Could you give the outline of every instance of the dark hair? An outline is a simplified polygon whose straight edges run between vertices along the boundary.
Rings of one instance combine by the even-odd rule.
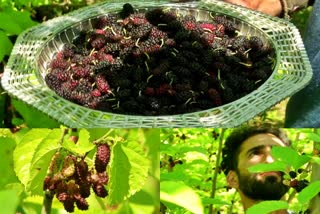
[[[237,169],[238,161],[238,156],[240,152],[240,147],[243,142],[250,137],[255,135],[258,134],[265,133],[269,133],[274,135],[280,139],[286,146],[290,146],[291,144],[285,132],[279,128],[272,127],[271,125],[265,124],[265,125],[257,127],[258,126],[245,126],[238,128],[234,129],[230,135],[227,138],[224,144],[224,148],[222,150],[222,157],[221,168],[225,175],[227,175],[230,170],[235,170]]]

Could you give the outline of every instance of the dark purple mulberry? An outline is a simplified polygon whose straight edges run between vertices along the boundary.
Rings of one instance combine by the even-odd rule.
[[[110,155],[111,151],[109,146],[106,144],[99,144],[97,147],[97,151],[95,159],[95,168],[97,172],[101,173],[106,171],[107,164],[109,163],[110,159]]]
[[[65,200],[63,201],[63,205],[66,211],[71,213],[74,212],[75,204],[74,206],[75,199],[72,197],[68,195],[67,195]]]
[[[75,198],[76,200],[75,201],[78,209],[83,210],[88,210],[89,206],[88,203],[85,198],[84,198],[80,195],[76,195]]]
[[[93,189],[96,195],[99,197],[106,198],[104,197],[108,196],[108,192],[102,184],[95,184],[97,185],[93,185]]]
[[[119,16],[123,19],[124,19],[134,13],[134,9],[132,5],[128,3],[125,3],[123,6],[122,10],[119,12]]]
[[[84,198],[86,198],[90,196],[90,188],[91,186],[89,182],[85,181],[82,182],[81,180],[79,186],[80,191],[80,195]]]
[[[86,180],[88,173],[88,166],[86,162],[83,159],[79,161],[76,164],[76,170],[78,178],[83,181]]]

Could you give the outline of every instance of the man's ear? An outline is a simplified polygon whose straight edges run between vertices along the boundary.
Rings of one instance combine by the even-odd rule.
[[[238,178],[238,176],[236,172],[232,170],[230,170],[227,175],[227,182],[230,188],[231,187],[237,189],[238,189],[239,185]]]

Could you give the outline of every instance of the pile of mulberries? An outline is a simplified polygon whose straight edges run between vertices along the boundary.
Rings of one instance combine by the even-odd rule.
[[[54,156],[49,167],[48,175],[44,178],[43,189],[45,191],[50,191],[52,195],[55,195],[58,200],[62,203],[67,212],[74,212],[75,206],[80,210],[88,210],[89,206],[88,202],[86,200],[90,195],[90,189],[92,188],[96,196],[104,198],[108,195],[108,191],[104,186],[108,184],[109,178],[106,169],[110,159],[110,147],[106,144],[99,144],[97,147],[97,151],[95,159],[95,165],[94,169],[90,169],[84,159],[71,154],[65,156],[58,151]]]
[[[200,21],[191,15],[183,15],[171,10],[158,8],[149,10],[145,12],[137,12],[128,2],[120,12],[100,17],[93,21],[93,30],[81,31],[71,44],[67,44],[50,62],[45,80],[48,86],[60,96],[75,103],[90,108],[108,112],[130,115],[168,115],[188,113],[217,107],[236,100],[255,90],[267,80],[273,71],[274,50],[259,37],[252,35],[241,35],[237,23],[226,16],[210,14],[211,19],[207,21]]]

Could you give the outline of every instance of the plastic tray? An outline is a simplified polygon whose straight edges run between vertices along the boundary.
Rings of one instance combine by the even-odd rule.
[[[123,115],[93,110],[73,103],[60,97],[46,85],[44,78],[48,64],[56,52],[60,50],[65,43],[70,43],[75,36],[82,30],[93,28],[91,22],[98,17],[110,13],[121,10],[124,2],[106,2],[87,7],[48,21],[23,32],[18,38],[4,72],[2,80],[2,86],[11,95],[23,101],[36,108],[67,126],[76,128],[83,127],[89,128],[98,127],[123,128],[144,127],[148,128],[155,127],[235,127],[245,122],[303,88],[310,80],[312,76],[312,70],[299,33],[296,27],[288,21],[219,1],[204,1],[184,3],[169,3],[165,1],[147,2],[129,1],[132,5],[140,10],[145,10],[156,7],[169,8],[183,14],[192,14],[199,20],[205,20],[210,18],[210,13],[225,15],[240,24],[240,33],[244,35],[258,35],[276,50],[276,59],[274,71],[268,80],[256,90],[238,100],[219,107],[187,114],[164,116],[141,116]]]

